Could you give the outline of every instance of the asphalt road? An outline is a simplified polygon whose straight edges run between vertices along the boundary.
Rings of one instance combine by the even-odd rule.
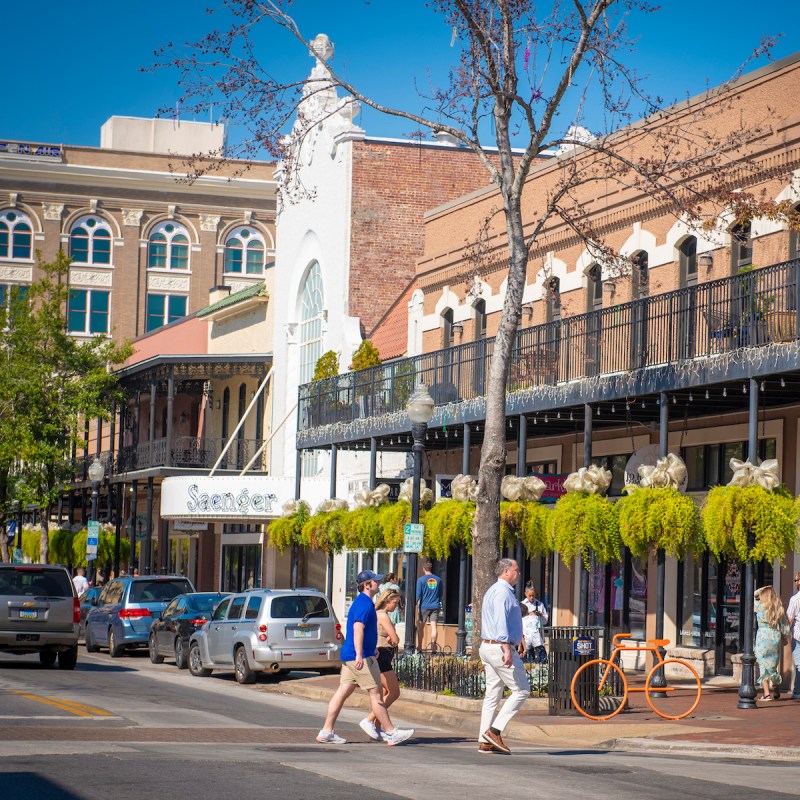
[[[512,757],[480,754],[463,732],[417,726],[417,738],[395,748],[368,741],[358,728],[359,710],[344,710],[336,731],[350,740],[343,746],[323,746],[312,742],[325,712],[322,704],[264,692],[259,686],[238,686],[230,674],[197,679],[170,664],[152,665],[143,652],[113,661],[106,654],[88,655],[82,651],[75,672],[41,668],[36,657],[0,656],[0,784],[3,796],[17,800],[53,800],[57,798],[133,800],[219,800],[272,797],[288,800],[318,798],[335,800],[365,796],[385,798],[483,798],[495,795],[541,798],[580,797],[630,799],[722,798],[728,800],[796,798],[800,779],[800,765],[778,761],[712,761],[698,757],[514,746]]]

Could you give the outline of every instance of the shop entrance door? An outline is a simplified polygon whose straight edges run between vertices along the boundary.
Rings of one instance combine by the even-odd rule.
[[[252,545],[222,545],[222,564],[221,591],[238,592],[251,588],[261,588],[261,545],[256,544]]]
[[[717,563],[712,559],[710,563],[709,586],[709,594],[712,598],[711,620],[715,630],[715,674],[731,675],[733,671],[732,655],[741,651],[741,605],[742,563],[724,559]]]

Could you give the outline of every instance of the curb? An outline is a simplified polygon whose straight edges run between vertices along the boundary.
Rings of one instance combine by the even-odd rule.
[[[745,758],[752,760],[779,762],[800,762],[800,747],[768,747],[759,745],[711,743],[698,741],[633,738],[619,738],[608,743],[611,749],[629,751],[691,755],[708,755],[718,758]]]

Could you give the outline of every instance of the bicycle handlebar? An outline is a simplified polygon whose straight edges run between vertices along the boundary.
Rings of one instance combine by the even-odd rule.
[[[622,632],[613,636],[612,643],[614,646],[618,646],[621,642],[617,640],[630,639],[632,635],[630,632]]]

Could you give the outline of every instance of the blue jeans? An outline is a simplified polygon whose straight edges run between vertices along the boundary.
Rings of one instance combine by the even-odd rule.
[[[793,638],[792,641],[792,659],[794,667],[793,697],[800,698],[800,641]]]

